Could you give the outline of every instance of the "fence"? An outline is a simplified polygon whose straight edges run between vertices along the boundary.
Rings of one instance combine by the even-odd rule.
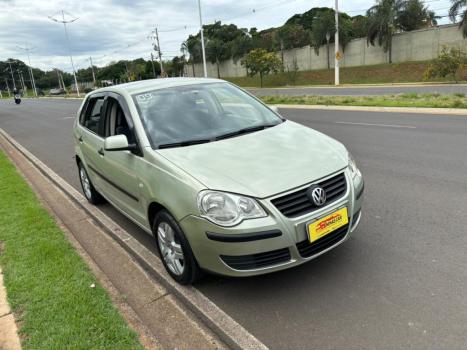
[[[462,33],[459,29],[457,24],[451,24],[409,32],[401,33],[394,35],[392,45],[392,59],[394,63],[429,60],[437,57],[443,46],[454,47],[467,51],[467,40],[463,38]],[[350,67],[388,63],[389,59],[388,53],[383,51],[383,47],[368,45],[366,38],[359,38],[351,41],[345,48],[343,58],[340,63],[341,67]],[[326,46],[322,46],[317,56],[313,47],[306,46],[304,47],[283,51],[284,61],[284,67],[291,66],[295,58],[300,71],[327,69],[327,55]],[[239,59],[236,63],[231,59],[220,63],[219,69],[221,77],[237,77],[246,76],[246,69],[241,64]],[[203,66],[201,62],[188,67],[188,76],[203,77]],[[207,62],[208,77],[217,77],[217,65]],[[335,46],[331,43],[330,48],[331,57],[330,59],[332,68],[334,64],[333,54]]]

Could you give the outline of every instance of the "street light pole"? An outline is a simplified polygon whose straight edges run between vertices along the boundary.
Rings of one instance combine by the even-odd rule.
[[[340,73],[339,62],[340,58],[339,45],[339,17],[338,4],[338,0],[335,0],[335,21],[336,25],[335,40],[335,84],[337,87],[340,83]]]
[[[205,47],[203,29],[202,17],[201,6],[201,0],[198,0],[199,17],[200,23],[201,42],[202,48],[203,63],[204,77],[207,78],[207,71],[206,60]]]
[[[78,97],[80,96],[78,83],[72,55],[71,47],[67,30],[67,28],[66,24],[71,23],[72,23],[78,19],[79,18],[75,18],[71,20],[67,21],[65,19],[65,15],[63,10],[61,10],[62,18],[62,20],[58,20],[53,17],[54,16],[49,16],[50,19],[58,23],[63,23],[69,52],[74,78],[77,93]]]
[[[12,62],[8,61],[9,66],[12,79],[13,85],[13,89],[16,90],[16,86],[14,77],[12,68],[11,63]]]
[[[95,76],[94,69],[91,55],[89,58],[91,67],[92,74],[94,87],[96,86],[96,78]]]
[[[26,43],[26,46],[24,47],[18,46],[19,49],[26,51],[28,60],[29,67],[28,68],[31,81],[32,89],[34,90],[34,94],[37,98],[38,96],[36,86],[31,64],[30,59],[29,51],[33,50],[33,48],[30,48]]]

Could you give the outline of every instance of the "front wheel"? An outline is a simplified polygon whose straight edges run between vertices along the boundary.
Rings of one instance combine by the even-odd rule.
[[[96,191],[90,179],[86,170],[81,162],[80,161],[78,165],[79,177],[80,181],[83,192],[86,198],[90,203],[95,205],[104,202],[104,200],[102,196]]]
[[[153,227],[153,232],[155,236],[157,248],[164,266],[173,279],[182,284],[191,284],[200,278],[201,272],[199,267],[193,254],[190,246],[176,220],[166,211],[164,209],[155,216]]]

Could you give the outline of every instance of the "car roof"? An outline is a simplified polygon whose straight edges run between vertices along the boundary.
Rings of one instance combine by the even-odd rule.
[[[219,82],[225,82],[224,80],[207,78],[163,78],[161,79],[154,79],[144,80],[121,84],[107,87],[95,90],[93,93],[108,91],[119,93],[123,93],[132,94],[144,92],[154,90],[172,87],[189,85],[196,84],[203,84]]]

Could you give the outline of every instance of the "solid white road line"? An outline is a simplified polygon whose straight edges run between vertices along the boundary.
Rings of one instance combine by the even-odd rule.
[[[401,125],[381,124],[366,123],[352,122],[342,122],[336,121],[332,123],[339,124],[355,125],[366,126],[375,126],[382,127],[401,128],[415,129],[417,128],[416,126],[406,125]]]

